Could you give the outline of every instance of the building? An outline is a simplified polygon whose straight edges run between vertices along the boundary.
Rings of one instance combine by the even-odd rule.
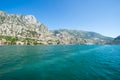
[[[7,43],[6,39],[1,39],[0,41],[0,45],[3,45]]]
[[[25,43],[21,41],[17,41],[16,44],[17,45],[24,45]]]

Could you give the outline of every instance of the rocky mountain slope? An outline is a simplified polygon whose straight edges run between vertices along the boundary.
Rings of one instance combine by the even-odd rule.
[[[88,44],[104,44],[112,41],[113,39],[109,37],[106,37],[100,34],[94,32],[82,31],[78,30],[74,30],[60,29],[62,30],[57,30],[53,31],[55,35],[55,36],[59,37],[62,42],[63,43],[67,43],[65,44],[69,43],[70,45],[70,43],[75,44],[85,44],[83,43]]]
[[[82,31],[74,30],[64,30],[66,29],[60,30],[56,30],[52,31],[48,30],[48,28],[43,24],[37,21],[35,17],[31,15],[22,15],[12,14],[8,14],[2,11],[0,11],[0,43],[9,44],[24,44],[28,45],[41,44],[103,44],[107,43],[112,40],[112,38],[103,36],[97,33],[93,32]]]
[[[30,15],[25,15],[24,17],[24,15],[8,14],[2,11],[0,11],[0,35],[9,36],[18,37],[16,38],[22,39],[19,41],[27,39],[33,39],[37,41],[42,44],[43,42],[43,44],[47,44],[47,41],[51,41],[50,40],[54,42],[52,43],[57,43],[54,41],[58,41],[57,40],[48,29],[45,25],[40,23],[41,22],[38,22],[34,16]]]

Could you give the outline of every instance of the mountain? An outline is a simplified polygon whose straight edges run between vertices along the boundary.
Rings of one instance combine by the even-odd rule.
[[[119,36],[114,39],[116,41],[120,41],[120,36]]]
[[[50,42],[55,44],[58,42],[56,42],[57,40],[48,29],[45,25],[37,21],[35,17],[31,15],[27,15],[23,16],[25,15],[8,14],[2,11],[0,11],[0,35],[5,36],[9,36],[16,37],[20,40],[19,41],[27,42],[31,42],[29,44],[31,43],[31,45],[34,39],[36,41],[34,42],[39,42],[41,44],[47,44],[48,40],[49,42],[51,41],[53,42]]]
[[[69,44],[67,43],[72,44],[85,44],[83,43],[88,44],[104,44],[112,41],[113,39],[114,38],[104,36],[98,33],[85,31],[76,30],[72,30],[62,29],[61,30],[57,30],[53,31],[55,35],[55,36],[59,37],[62,42],[63,43],[68,42],[65,44]]]
[[[94,32],[90,32],[77,30],[69,30],[65,29],[50,31],[44,24],[39,22],[33,15],[25,15],[11,14],[5,13],[7,12],[0,11],[0,44],[24,44],[28,45],[45,44],[105,44],[111,41],[112,39],[113,38],[103,36],[99,34]]]
[[[115,44],[120,44],[120,36],[119,36],[115,38],[112,43]]]

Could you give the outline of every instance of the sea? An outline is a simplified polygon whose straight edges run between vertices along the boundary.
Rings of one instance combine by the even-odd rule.
[[[52,45],[24,46],[14,46],[16,45],[11,46],[5,45],[3,46],[4,45],[0,46],[0,80],[120,80],[120,45]]]

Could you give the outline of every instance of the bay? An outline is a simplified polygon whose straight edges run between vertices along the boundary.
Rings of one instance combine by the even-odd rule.
[[[120,45],[42,45],[40,46],[0,46],[0,80],[120,80]]]

